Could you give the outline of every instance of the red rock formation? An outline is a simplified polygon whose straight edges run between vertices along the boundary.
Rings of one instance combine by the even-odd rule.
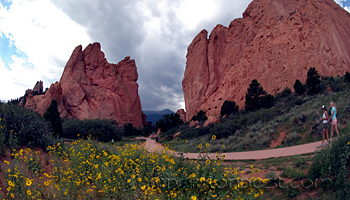
[[[181,117],[179,118],[185,122],[186,122],[186,111],[185,113],[184,109],[180,109],[178,110],[177,110],[176,114],[177,114]]]
[[[343,75],[346,71],[350,71],[350,15],[332,0],[313,1],[307,0],[292,1],[288,0],[254,0],[245,11],[242,18],[232,21],[228,28],[218,24],[213,30],[207,40],[207,30],[201,31],[194,39],[188,48],[186,68],[182,84],[185,99],[186,119],[190,119],[200,110],[206,111],[208,116],[219,116],[221,106],[225,100],[233,100],[243,109],[247,88],[253,79],[257,79],[268,93],[273,94],[281,91],[288,86],[291,90],[296,79],[305,82],[307,72],[310,67],[315,67],[320,75],[329,76]]]
[[[37,81],[37,82],[33,89],[33,92],[38,94],[42,94],[43,92],[43,81]]]
[[[138,76],[135,62],[128,57],[116,64],[108,63],[102,51],[99,43],[95,43],[88,45],[82,52],[82,46],[77,46],[71,56],[65,67],[63,74],[59,82],[53,83],[44,95],[32,96],[28,96],[25,106],[27,108],[31,108],[43,115],[53,99],[57,101],[61,118],[93,119],[96,118],[116,120],[121,126],[125,123],[131,123],[138,128],[143,125],[141,105],[138,93],[138,84],[136,83]]]

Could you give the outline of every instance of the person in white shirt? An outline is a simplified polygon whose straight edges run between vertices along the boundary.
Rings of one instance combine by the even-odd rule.
[[[327,113],[325,105],[323,105],[322,108],[323,112],[323,116],[322,116],[321,120],[323,123],[322,139],[322,143],[320,147],[322,147],[324,143],[325,136],[327,137],[327,141],[329,142],[328,129],[328,113]]]

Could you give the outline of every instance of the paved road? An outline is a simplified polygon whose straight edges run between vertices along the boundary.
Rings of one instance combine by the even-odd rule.
[[[219,156],[225,155],[225,160],[257,160],[270,158],[277,157],[291,156],[296,155],[311,153],[315,152],[318,148],[317,147],[321,145],[321,141],[318,142],[301,145],[289,147],[272,149],[266,150],[254,151],[242,152],[238,152],[220,153]],[[160,152],[166,149],[160,144],[156,142],[153,139],[142,137],[137,138],[138,139],[146,139],[146,142],[144,144],[146,149],[151,152],[157,151]],[[197,159],[200,155],[199,153],[184,153],[185,158],[193,159]],[[216,159],[216,153],[211,153],[213,154],[207,155],[212,159]],[[176,155],[180,154],[178,152],[172,151]]]

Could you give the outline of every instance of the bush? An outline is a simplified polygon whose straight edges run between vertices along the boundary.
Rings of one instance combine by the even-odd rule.
[[[275,98],[275,101],[278,101],[285,98],[289,98],[292,94],[292,92],[290,88],[286,87],[283,91],[277,94]]]
[[[198,115],[193,116],[191,120],[194,121],[200,121],[198,122],[202,121],[206,121],[208,119],[206,115],[206,114],[207,113],[202,110],[201,110],[196,114]]]
[[[305,178],[305,174],[303,172],[299,170],[294,168],[291,168],[288,166],[282,171],[281,176],[285,178],[289,178],[297,180],[301,180]]]
[[[127,123],[129,124],[124,124],[124,126],[123,135],[127,137],[136,136],[145,136],[143,131],[140,129],[138,129],[134,127],[133,126],[131,123]]]
[[[2,123],[2,129],[3,135],[1,140],[5,141],[7,147],[24,146],[41,147],[45,150],[47,146],[54,144],[56,140],[50,131],[51,131],[50,123],[45,121],[38,113],[32,110],[23,108],[12,104],[0,104],[0,116]]]
[[[234,114],[238,112],[239,110],[239,108],[235,101],[230,101],[226,100],[223,104],[221,108],[220,115],[223,116],[227,115],[228,116],[232,114]]]
[[[75,139],[79,137],[86,138],[90,136],[99,140],[100,141],[105,142],[110,141],[113,139],[116,141],[120,141],[122,138],[123,133],[121,128],[119,128],[117,124],[109,120],[105,119],[88,119],[84,120],[72,119],[67,120],[68,119],[64,120],[62,124],[63,128],[63,132],[62,136],[66,138]]]
[[[56,100],[52,100],[51,104],[49,106],[43,116],[43,117],[46,121],[50,122],[51,125],[53,129],[53,133],[57,136],[58,136],[62,135],[63,131],[62,129],[62,125],[61,121],[60,114],[57,109],[57,102]]]
[[[303,85],[299,79],[297,79],[294,84],[293,87],[295,91],[298,95],[303,95],[305,91],[304,85]]]
[[[305,168],[306,164],[307,164],[305,160],[302,156],[298,155],[297,155],[295,156],[294,157],[293,162],[293,166],[297,168],[303,168],[301,169]]]
[[[347,83],[350,83],[350,73],[348,72],[346,72],[345,76],[345,80],[343,80]]]
[[[343,187],[346,179],[346,177],[349,171],[348,167],[350,164],[349,156],[350,152],[350,134],[345,135],[340,137],[332,142],[332,145],[327,146],[316,152],[311,167],[309,171],[309,177],[314,180],[318,178],[328,178],[333,179],[333,185],[335,189]]]

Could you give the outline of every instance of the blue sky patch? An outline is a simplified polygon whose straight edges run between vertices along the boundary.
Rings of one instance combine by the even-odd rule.
[[[350,7],[350,1],[345,1],[347,2],[342,2],[344,7]]]
[[[0,0],[0,4],[7,9],[7,12],[12,4],[12,1],[10,0]]]
[[[33,64],[28,62],[28,55],[18,49],[13,43],[15,41],[11,41],[11,39],[7,37],[6,36],[3,32],[0,31],[0,56],[3,62],[5,63],[5,67],[12,71],[11,67],[10,69],[10,63],[11,65],[14,61],[11,56],[13,55],[19,58],[23,58],[25,61],[25,66],[30,68],[34,68],[34,66]]]

